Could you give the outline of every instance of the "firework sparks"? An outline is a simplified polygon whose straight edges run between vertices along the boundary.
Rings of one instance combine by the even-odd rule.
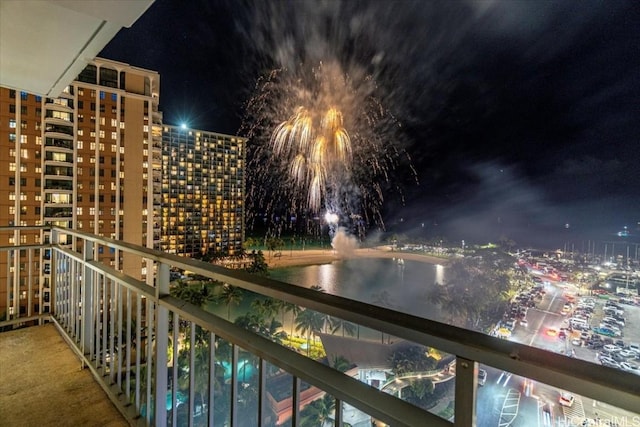
[[[304,65],[294,72],[287,70],[276,70],[259,82],[256,96],[249,101],[243,132],[251,140],[248,191],[250,205],[272,210],[304,212],[317,215],[324,210],[336,212],[343,218],[363,218],[368,223],[383,224],[380,212],[383,201],[383,185],[388,182],[390,173],[404,154],[398,147],[399,122],[383,108],[374,95],[376,87],[373,81],[364,75],[356,81],[350,79],[338,64],[321,64],[306,73]]]
[[[320,118],[314,118],[312,113],[303,107],[298,107],[293,115],[286,121],[277,126],[270,140],[270,144],[275,154],[279,156],[292,157],[289,174],[298,192],[308,188],[308,207],[315,212],[320,210],[323,196],[325,192],[327,178],[340,169],[348,172],[352,159],[351,141],[343,125],[342,113],[333,107],[329,108]]]

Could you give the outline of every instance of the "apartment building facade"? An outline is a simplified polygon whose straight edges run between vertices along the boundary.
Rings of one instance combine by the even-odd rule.
[[[192,129],[182,126],[165,126],[162,131],[161,241],[159,249],[164,252],[193,257],[210,253],[229,255],[239,254],[244,240],[244,204],[246,139],[236,136]]]
[[[158,108],[160,79],[158,73],[114,61],[97,58],[91,62],[58,98],[42,97],[12,89],[0,87],[0,224],[26,226],[51,224],[83,231],[152,248],[160,243],[159,213],[160,207],[162,116]],[[49,311],[51,307],[51,260],[46,250],[33,260],[26,255],[0,266],[0,316],[25,316]],[[144,278],[146,271],[140,269],[139,260],[96,246],[94,256],[135,277]],[[15,232],[13,237],[3,237],[0,245],[47,243],[51,237],[38,230]],[[75,244],[69,237],[68,244]]]

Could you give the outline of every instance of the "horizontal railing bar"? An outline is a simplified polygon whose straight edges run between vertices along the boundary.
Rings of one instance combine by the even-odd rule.
[[[23,245],[5,246],[0,246],[0,252],[19,250],[37,249],[41,249],[50,248],[53,246],[50,244],[21,244]]]
[[[148,298],[155,299],[155,289],[144,282],[124,274],[117,270],[98,261],[92,260],[85,263],[93,271],[101,273],[125,287],[136,291]],[[56,250],[77,261],[83,262],[83,258],[82,255],[67,248],[59,247]]]
[[[417,407],[367,385],[334,369],[293,351],[204,310],[172,296],[164,296],[159,300],[160,305],[179,314],[181,318],[194,322],[203,328],[271,363],[336,397],[348,403],[374,417],[392,425],[424,426],[427,421],[429,425],[450,427],[452,423]]]
[[[18,317],[10,320],[0,321],[0,329],[7,326],[12,326],[17,324],[39,320],[43,320],[46,321],[51,319],[50,313],[35,315],[27,317]]]
[[[0,233],[4,231],[14,231],[18,230],[21,231],[42,230],[50,230],[52,226],[48,226],[42,225],[40,226],[0,226]],[[58,228],[61,230],[66,230],[63,228]]]

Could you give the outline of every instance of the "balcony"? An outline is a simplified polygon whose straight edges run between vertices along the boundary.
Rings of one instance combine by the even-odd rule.
[[[51,314],[24,318],[10,318],[0,323],[0,327],[37,321],[52,323],[125,418],[131,422],[146,425],[277,425],[302,425],[304,406],[325,395],[334,409],[330,416],[336,426],[346,425],[355,414],[368,426],[375,419],[378,425],[431,426],[476,426],[479,363],[633,412],[640,408],[640,381],[633,375],[591,363],[398,312],[253,275],[208,264],[81,232],[52,227],[50,245],[23,245],[0,247],[0,265],[15,262],[20,251],[50,250],[53,300]],[[186,270],[242,289],[368,327],[402,340],[436,349],[452,356],[456,368],[445,372],[455,389],[452,416],[445,419],[401,400],[402,386],[381,391],[324,364],[229,322],[225,319],[169,295],[169,283],[172,269]],[[112,251],[138,264],[128,272],[119,271],[98,260],[98,254]],[[18,369],[27,369],[30,359],[13,359]],[[0,227],[0,233],[14,233],[20,227]],[[143,269],[155,273],[144,281],[139,279]],[[29,331],[37,328],[24,329],[25,339],[30,345]],[[439,371],[415,373],[422,375],[443,374]],[[13,286],[12,277],[7,277],[7,289]],[[361,349],[380,349],[363,343]],[[73,245],[57,245],[61,238]],[[59,381],[54,377],[47,377],[42,382]],[[274,389],[282,389],[279,400]],[[31,356],[40,352],[22,352]]]

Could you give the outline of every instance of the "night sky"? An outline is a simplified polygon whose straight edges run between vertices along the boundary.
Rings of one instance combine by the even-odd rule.
[[[640,1],[345,1],[197,1],[157,0],[130,29],[122,29],[99,56],[158,71],[161,75],[160,106],[167,124],[189,123],[190,127],[231,134],[240,134],[246,104],[255,94],[256,80],[276,67],[293,69],[303,63],[337,60],[350,76],[368,75],[378,84],[375,95],[403,126],[392,142],[409,154],[417,175],[417,184],[409,165],[398,165],[386,190],[383,215],[387,229],[482,242],[505,236],[523,244],[549,246],[592,238],[607,240],[627,225],[633,242],[640,239]]]

